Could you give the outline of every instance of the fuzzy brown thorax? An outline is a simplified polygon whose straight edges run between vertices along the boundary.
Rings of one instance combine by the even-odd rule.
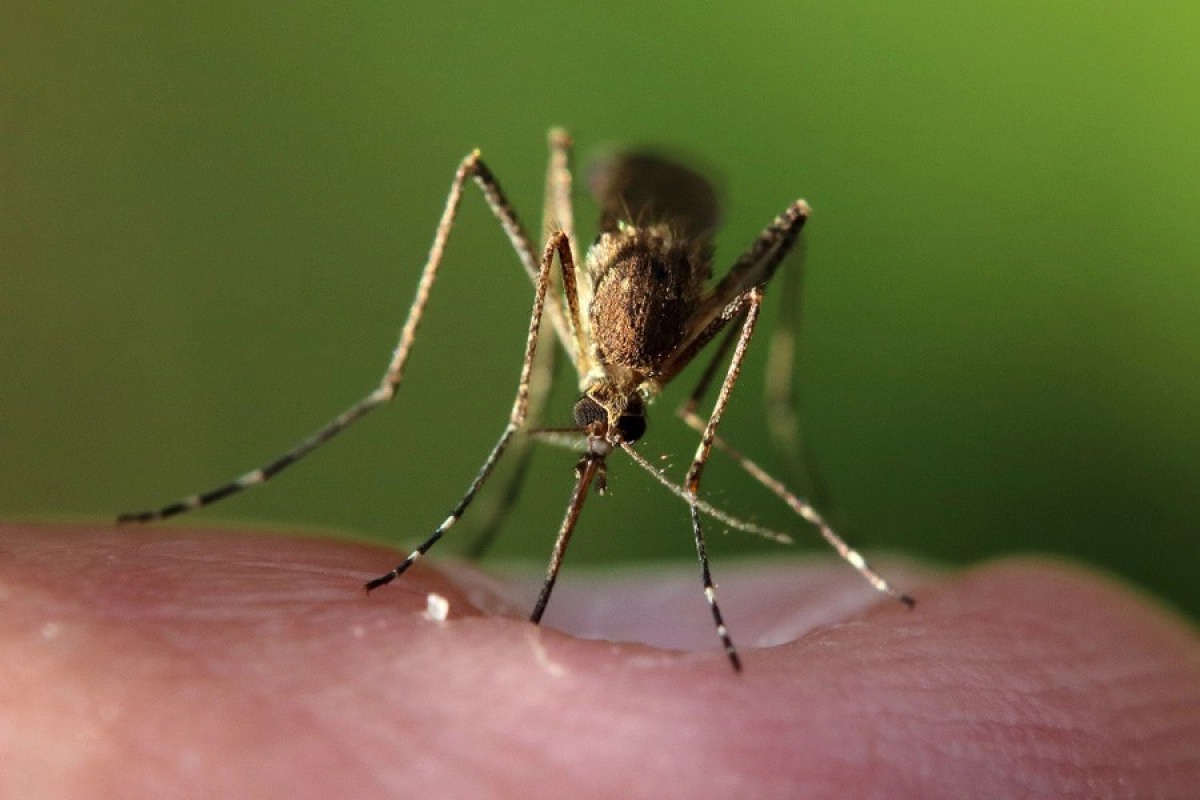
[[[705,283],[711,274],[710,252],[706,244],[675,236],[666,224],[643,226],[621,225],[616,230],[603,233],[587,253],[587,269],[595,290],[588,311],[595,363],[632,371],[639,380],[655,377],[663,362],[681,343],[687,331],[687,324],[703,293]]]

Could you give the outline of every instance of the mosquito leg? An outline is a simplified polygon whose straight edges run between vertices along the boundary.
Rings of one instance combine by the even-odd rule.
[[[735,263],[716,291],[718,293],[725,289],[738,294],[756,286],[762,286],[771,279],[779,265],[792,249],[798,236],[811,212],[810,206],[803,200],[797,200],[775,219],[762,231],[749,248]]]
[[[729,349],[737,338],[739,330],[735,324],[728,328],[725,335],[702,374],[700,379],[684,405],[677,409],[677,415],[684,418],[695,411],[710,387],[721,363],[728,354]]]
[[[790,457],[799,451],[800,434],[796,411],[796,399],[794,389],[795,353],[803,302],[803,291],[805,246],[801,241],[796,248],[797,269],[788,269],[781,278],[782,283],[779,306],[779,318],[772,332],[769,342],[765,396],[769,428],[779,450]]]
[[[481,559],[491,547],[521,494],[533,456],[533,441],[528,437],[519,437],[511,444],[509,462],[515,463],[496,499],[478,513],[477,518],[482,520],[477,534],[465,551],[466,556],[473,560]],[[529,400],[525,424],[527,428],[535,429],[539,427],[542,419],[557,365],[558,350],[554,348],[542,348],[537,351],[530,380]]]
[[[797,514],[817,528],[825,540],[878,591],[887,594],[911,608],[916,604],[911,597],[896,590],[877,572],[871,567],[860,553],[849,546],[845,541],[826,521],[811,503],[791,492],[784,484],[761,468],[758,464],[730,445],[719,436],[713,436],[713,445],[727,454],[745,471],[785,503]],[[681,415],[684,421],[695,430],[703,434],[706,429],[706,423],[692,411]]]
[[[575,210],[571,203],[571,172],[570,165],[571,137],[561,128],[553,128],[548,137],[550,160],[546,167],[546,185],[541,214],[541,226],[548,236],[562,229],[570,243],[572,252],[580,252],[575,236]],[[521,489],[529,473],[529,463],[533,456],[532,440],[518,439],[512,446],[509,462],[516,462],[497,501],[486,509],[480,531],[466,552],[469,558],[478,559],[486,553],[521,495]],[[529,412],[526,419],[529,428],[539,428],[557,364],[558,349],[542,348],[538,354],[529,388]],[[574,362],[583,366],[588,358],[587,348],[583,348],[577,332],[568,348],[575,347]],[[553,272],[547,293],[559,300],[558,272]],[[564,307],[562,313],[569,313],[569,309]],[[584,372],[590,367],[581,366]]]
[[[534,624],[540,623],[556,581],[565,553],[588,493],[588,489],[593,479],[604,467],[604,458],[588,453],[579,462],[576,467],[576,484],[558,533],[542,588],[530,618]]]
[[[708,322],[663,365],[659,379],[665,383],[677,375],[730,323],[742,318],[749,291],[766,285],[772,278],[779,265],[792,248],[810,213],[810,208],[804,200],[796,200],[785,212],[774,219],[717,285],[713,288],[696,314],[697,319]]]
[[[565,231],[573,252],[579,252],[575,236],[571,189],[572,179],[569,167],[570,137],[563,129],[551,129],[548,138],[550,154],[546,174],[542,220],[542,228],[548,236],[557,231]],[[476,513],[476,519],[482,519],[478,533],[465,552],[473,561],[481,558],[491,546],[519,497],[528,473],[533,451],[532,442],[526,438],[519,438],[511,444],[509,461],[516,464],[506,477],[503,489],[498,495],[498,499]],[[556,369],[558,351],[554,348],[542,348],[537,354],[531,379],[529,407],[526,420],[527,427],[539,428]],[[558,302],[559,290],[558,273],[552,273],[547,293]],[[572,346],[579,349],[577,338]],[[578,352],[575,359],[578,364]]]
[[[513,437],[525,422],[529,406],[531,379],[550,275],[556,251],[564,273],[575,267],[565,232],[553,235],[545,249],[537,281],[524,358],[516,394],[508,423],[467,490],[445,521],[400,564],[389,572],[366,583],[368,591],[391,582],[402,574],[428,551],[454,525],[458,522],[503,455]]]
[[[691,497],[698,498],[702,475],[711,451],[716,432],[741,369],[748,343],[752,336],[761,305],[762,289],[757,286],[748,292],[744,319],[731,361],[707,424],[702,433],[700,442],[686,477],[684,485]],[[701,569],[704,593],[710,607],[718,635],[722,641],[727,655],[735,671],[740,671],[741,665],[739,656],[725,625],[716,599],[715,588],[711,576],[704,538],[700,521],[700,509],[693,503],[690,509],[694,538]]]
[[[819,507],[830,508],[829,497],[811,453],[805,445],[798,414],[799,405],[795,390],[796,372],[796,344],[800,330],[803,297],[805,242],[800,239],[795,248],[796,269],[788,268],[782,276],[780,315],[769,340],[764,394],[768,427],[775,450],[785,459],[789,482],[806,488]]]
[[[476,536],[464,551],[465,556],[473,561],[481,560],[493,545],[509,515],[519,499],[527,477],[533,454],[532,442],[526,438],[518,438],[511,446],[510,462],[515,461],[515,465],[506,480],[497,500],[492,503],[479,514],[483,521]],[[529,420],[532,425],[534,418],[533,399],[536,395],[531,393]]]
[[[575,232],[572,198],[572,174],[570,168],[570,150],[573,143],[564,129],[556,128],[550,131],[548,138],[550,150],[550,161],[547,169],[543,211],[543,227],[547,234],[559,230],[566,232],[574,252],[579,252]]]
[[[506,232],[513,247],[526,270],[536,282],[539,271],[529,239],[498,183],[475,150],[462,161],[457,170],[407,317],[389,363],[376,389],[317,431],[269,464],[246,473],[218,488],[194,495],[158,509],[119,515],[118,522],[148,522],[202,507],[264,482],[296,462],[373,410],[389,401],[394,395],[403,377],[403,369],[414,341],[460,205],[463,187],[468,179],[473,179],[481,189],[489,206]],[[564,346],[570,347],[565,316],[557,305],[551,305],[547,312]]]
[[[773,331],[769,346],[766,385],[766,401],[768,422],[776,448],[787,460],[793,479],[810,488],[818,499],[824,496],[809,454],[803,447],[795,406],[793,383],[796,336],[798,329],[802,287],[803,269],[787,271],[783,276],[784,288],[779,321]],[[675,413],[699,432],[703,430],[703,423],[694,413],[710,387],[720,365],[736,337],[738,317],[733,317],[724,337],[687,401]],[[717,445],[722,446],[718,436]]]
[[[701,573],[704,595],[710,607],[717,634],[720,638],[727,656],[735,672],[740,672],[742,668],[740,656],[724,622],[716,596],[715,585],[711,575],[705,542],[700,525],[698,508],[692,507],[691,516],[697,552],[701,568]]]
[[[747,322],[757,310],[746,310],[742,304],[749,302],[756,307],[753,294],[771,278],[779,264],[792,248],[810,210],[803,200],[796,202],[761,233],[713,293],[715,300],[726,308],[726,313],[717,317],[697,340],[701,346],[709,341],[729,322],[744,314]],[[729,453],[739,465],[803,518],[818,528],[824,539],[874,587],[911,607],[915,604],[911,597],[900,593],[868,565],[864,558],[841,538],[809,502],[797,496],[759,466],[716,436],[712,418],[706,423],[695,414],[695,408],[706,390],[717,359],[713,360],[688,402],[680,411],[681,418],[705,438],[712,436],[707,447],[702,438],[701,451],[705,462],[712,444]],[[787,402],[791,409],[791,353],[774,356],[776,371],[781,362],[786,364],[787,375],[776,379],[773,404]],[[730,369],[730,375],[739,367],[745,337],[745,324]],[[738,296],[730,296],[741,286],[752,287],[748,293]],[[723,403],[719,397],[714,414],[721,410]],[[783,348],[791,348],[793,341],[787,337]],[[683,366],[694,356],[694,352],[682,359]],[[690,347],[698,353],[697,344]],[[796,303],[788,303],[794,309]]]

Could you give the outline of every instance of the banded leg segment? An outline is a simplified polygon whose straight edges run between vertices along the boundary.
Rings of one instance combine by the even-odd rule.
[[[676,412],[684,422],[702,435],[701,451],[696,454],[706,463],[712,445],[728,454],[744,470],[781,500],[798,515],[817,528],[823,538],[843,559],[857,570],[875,589],[892,597],[912,608],[916,603],[910,596],[899,592],[868,564],[865,558],[839,535],[810,502],[794,493],[755,462],[717,436],[711,418],[707,423],[694,412],[710,386],[718,364],[727,350],[732,337],[732,328],[708,365],[686,403]],[[785,310],[785,318],[780,321],[780,327],[792,323],[790,331],[772,339],[770,370],[786,370],[787,375],[768,376],[768,398],[774,408],[769,410],[777,427],[783,429],[782,444],[790,440],[795,447],[800,447],[798,424],[790,407],[785,411],[783,420],[776,418],[780,411],[779,407],[792,400],[790,378],[795,330],[794,307]],[[739,263],[751,264],[756,253],[779,252],[781,246],[769,244],[789,228],[778,220],[756,242]],[[809,477],[814,474],[801,452],[795,455]],[[736,350],[730,370],[739,364],[742,356]],[[799,288],[785,299],[798,301]],[[723,403],[719,397],[714,413],[723,410]],[[740,351],[746,338],[744,329],[738,347]],[[740,313],[749,318],[750,309],[743,309]],[[756,314],[758,301],[752,301],[751,306]]]
[[[822,537],[848,563],[853,567],[877,590],[892,597],[911,608],[915,606],[915,601],[912,597],[897,590],[867,563],[864,557],[840,536],[808,501],[792,492],[780,481],[772,476],[754,461],[729,444],[719,436],[713,436],[713,443],[715,447],[728,455],[745,471],[782,501],[798,515],[817,528]],[[704,420],[694,413],[681,413],[681,418],[696,431],[703,433],[706,426]]]
[[[663,381],[669,380],[683,370],[707,344],[732,322],[741,321],[741,329],[728,370],[683,486],[692,500],[690,513],[705,595],[710,607],[715,625],[731,664],[736,672],[741,670],[740,659],[722,617],[711,575],[700,517],[700,510],[694,502],[699,496],[700,481],[712,448],[718,426],[740,372],[748,344],[752,336],[761,305],[762,289],[792,247],[809,214],[809,207],[802,199],[794,203],[758,236],[748,251],[740,257],[731,270],[713,290],[697,314],[690,340],[672,358],[663,371]],[[705,371],[684,413],[691,413],[715,375],[716,368],[733,338],[730,332]]]
[[[545,248],[537,281],[524,358],[515,399],[505,428],[467,490],[446,519],[402,562],[389,572],[366,583],[365,588],[369,591],[391,582],[401,575],[418,560],[458,522],[495,468],[517,431],[524,425],[529,407],[531,382],[543,312],[546,307],[546,297],[555,254],[558,254],[562,270],[566,272],[575,269],[568,238],[564,232],[553,235]]]
[[[896,590],[877,572],[872,568],[858,551],[850,547],[811,504],[788,489],[785,485],[716,434],[712,417],[707,423],[694,412],[710,384],[712,375],[729,342],[727,336],[713,361],[709,364],[687,402],[676,413],[688,425],[702,435],[701,446],[696,455],[702,464],[706,463],[712,446],[716,446],[732,458],[740,467],[792,509],[797,514],[818,529],[823,538],[878,591],[885,593],[910,607],[916,604],[911,597]],[[732,374],[735,365],[739,367],[747,338],[744,327],[730,368]],[[751,321],[750,313],[757,315],[758,301],[752,301],[745,320]],[[719,396],[714,414],[723,413],[724,403]]]
[[[741,329],[730,364],[707,424],[702,431],[701,439],[683,485],[692,498],[698,498],[703,472],[708,460],[716,433],[733,388],[739,376],[747,347],[752,336],[761,305],[762,289],[756,286],[745,295],[747,304]],[[711,610],[715,626],[734,671],[740,671],[741,663],[735,646],[725,624],[716,598],[715,585],[712,579],[700,518],[700,509],[693,502],[690,512],[697,555],[700,563],[704,594]]]
[[[572,252],[579,253],[575,232],[571,190],[570,151],[572,143],[566,131],[557,128],[550,131],[548,138],[549,157],[546,171],[542,215],[542,229],[547,237],[558,231],[566,233]],[[532,440],[519,436],[510,447],[508,461],[515,466],[503,477],[504,485],[494,501],[477,510],[478,532],[464,551],[469,558],[477,560],[487,552],[519,498],[528,473],[533,453]],[[555,348],[542,348],[537,351],[530,382],[530,396],[526,422],[526,428],[535,429],[541,427],[544,411],[556,373],[559,351]],[[572,340],[564,345],[575,348],[574,364],[581,365],[587,351],[579,343],[579,323],[570,320],[574,327]],[[547,293],[553,303],[563,302],[558,273],[552,271]],[[564,313],[568,313],[568,306],[564,303]]]
[[[298,461],[361,418],[393,397],[403,377],[403,370],[412,347],[458,211],[465,183],[471,179],[480,187],[487,203],[507,234],[511,244],[526,271],[536,283],[539,275],[538,263],[528,236],[495,178],[481,159],[479,151],[475,151],[461,161],[456,173],[431,248],[397,344],[377,388],[316,432],[267,465],[246,473],[218,488],[194,495],[156,510],[120,514],[118,522],[146,522],[169,517],[210,504],[265,481]],[[571,348],[566,318],[558,304],[551,304],[546,313],[565,348]]]

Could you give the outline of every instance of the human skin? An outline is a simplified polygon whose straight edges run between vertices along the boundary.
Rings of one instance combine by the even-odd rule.
[[[361,584],[396,563],[394,551],[342,541],[201,529],[8,526],[0,528],[0,791],[2,797],[787,797],[846,798],[1195,797],[1200,783],[1200,642],[1194,627],[1129,587],[1079,566],[1032,558],[997,561],[959,572],[943,572],[884,557],[876,565],[918,600],[914,611],[874,594],[848,566],[826,557],[716,567],[722,604],[746,668],[733,673],[714,635],[695,571],[639,569],[595,577],[566,567],[541,628],[523,619],[536,593],[536,578],[507,583],[465,567],[426,562],[369,596]],[[449,619],[438,622],[425,614],[429,592],[449,600]]]

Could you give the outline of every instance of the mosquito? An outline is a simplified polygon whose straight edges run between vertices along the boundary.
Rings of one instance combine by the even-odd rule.
[[[377,388],[282,456],[219,487],[155,510],[120,515],[119,522],[149,522],[197,509],[268,480],[394,397],[424,314],[467,183],[473,180],[506,234],[535,290],[516,396],[504,429],[467,489],[443,522],[395,568],[365,584],[368,592],[394,581],[419,560],[459,521],[507,451],[516,450],[518,466],[500,512],[516,497],[531,440],[542,439],[582,451],[574,469],[575,482],[530,621],[540,623],[590,488],[605,492],[609,456],[619,450],[687,504],[705,598],[726,656],[735,671],[742,670],[741,658],[720,612],[700,515],[711,516],[733,527],[785,541],[791,538],[721,511],[700,497],[702,478],[714,446],[722,451],[808,523],[875,588],[912,607],[913,599],[897,591],[832,529],[812,505],[719,437],[717,431],[742,368],[757,323],[765,289],[794,245],[811,211],[805,200],[796,200],[757,236],[722,278],[711,285],[713,245],[719,211],[715,190],[705,178],[674,160],[653,153],[627,152],[611,156],[591,172],[590,186],[601,210],[600,233],[579,264],[572,203],[571,140],[564,130],[550,131],[543,214],[549,237],[540,255],[496,179],[476,149],[459,163],[400,337]],[[646,432],[648,406],[674,378],[723,333],[709,364],[678,414],[701,438],[682,483],[671,482],[633,446]],[[573,408],[573,425],[557,428],[537,427],[554,368],[554,349],[538,354],[544,319],[576,371],[580,394]],[[730,359],[707,420],[696,413],[726,358]]]

